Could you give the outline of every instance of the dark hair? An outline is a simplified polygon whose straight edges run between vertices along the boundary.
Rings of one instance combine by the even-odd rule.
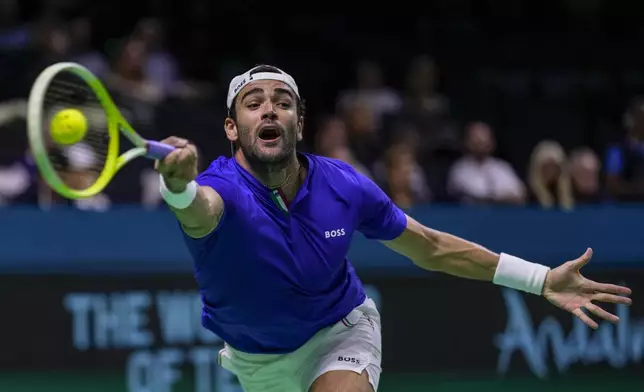
[[[275,66],[267,65],[258,65],[250,71],[250,75],[266,72],[273,73],[282,73],[282,71]],[[304,100],[296,96],[297,114],[299,118],[305,116],[305,105]],[[234,98],[228,113],[228,117],[236,121],[236,97]]]
[[[398,159],[406,154],[408,154],[413,157],[414,156],[412,148],[406,143],[402,142],[397,142],[389,147],[384,154],[383,160],[384,165],[387,170],[391,170],[398,163]]]

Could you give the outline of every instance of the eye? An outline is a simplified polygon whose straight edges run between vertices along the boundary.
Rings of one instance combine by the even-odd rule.
[[[251,102],[246,105],[247,108],[252,110],[256,109],[260,107],[260,104],[256,102]]]
[[[278,102],[277,105],[279,107],[282,109],[286,110],[290,108],[292,106],[290,102],[282,101],[283,102]]]

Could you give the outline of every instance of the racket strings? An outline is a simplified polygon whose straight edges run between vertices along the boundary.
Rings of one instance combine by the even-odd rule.
[[[47,141],[49,160],[61,180],[71,189],[82,190],[92,185],[104,167],[107,156],[109,140],[108,121],[104,110],[95,94],[85,81],[76,75],[68,72],[63,72],[55,77],[51,82],[45,94],[43,106],[44,119],[43,129],[45,133],[42,138]],[[51,122],[56,114],[65,109],[77,109],[87,118],[87,131],[82,140],[72,145],[62,145],[55,142],[51,136]]]

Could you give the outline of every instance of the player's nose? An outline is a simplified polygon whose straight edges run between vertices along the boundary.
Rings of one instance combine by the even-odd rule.
[[[269,105],[265,105],[264,111],[262,114],[262,120],[276,120],[277,118],[277,114],[272,104],[267,104]]]

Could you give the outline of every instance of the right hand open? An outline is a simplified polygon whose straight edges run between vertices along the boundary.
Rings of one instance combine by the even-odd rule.
[[[160,161],[155,161],[155,168],[163,177],[167,187],[171,192],[178,193],[186,189],[187,184],[194,180],[198,174],[198,156],[196,147],[187,140],[175,137],[169,137],[160,142],[174,146],[176,149]]]

